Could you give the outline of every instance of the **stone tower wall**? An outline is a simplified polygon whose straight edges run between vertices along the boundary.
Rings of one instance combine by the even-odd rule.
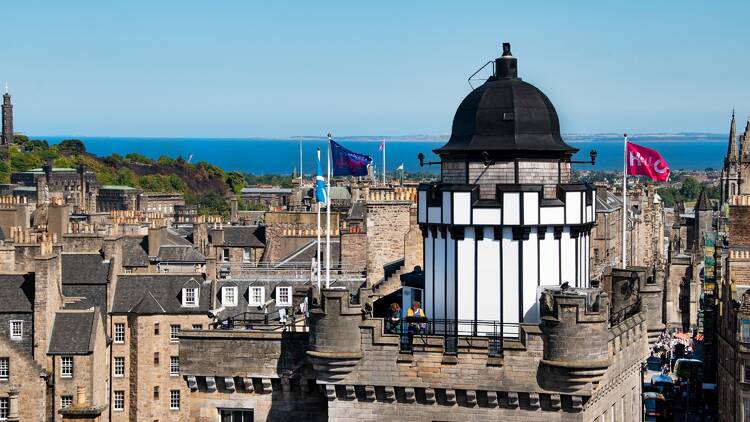
[[[48,347],[48,341],[54,321],[55,312],[62,307],[61,280],[61,259],[59,253],[50,253],[39,255],[34,259],[35,281],[34,316],[34,359],[42,366],[50,370],[46,354]]]
[[[410,227],[410,210],[413,203],[405,201],[380,201],[376,202],[367,202],[366,230],[367,234],[367,284],[371,285],[384,277],[384,265],[393,261],[404,258],[405,254],[404,247],[404,238]]]

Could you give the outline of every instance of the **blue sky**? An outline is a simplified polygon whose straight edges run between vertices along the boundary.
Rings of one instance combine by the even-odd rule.
[[[746,48],[750,37],[750,2],[648,1],[608,2],[491,1],[487,2],[349,2],[151,1],[131,0],[126,2],[25,0],[3,2],[0,81],[7,81],[14,97],[17,131],[48,135],[215,137],[280,137],[302,134],[380,134],[449,133],[454,110],[470,88],[465,78],[485,62],[499,54],[502,41],[511,41],[521,77],[542,89],[555,104],[565,133],[622,132],[726,131],[733,106],[742,120],[750,113],[749,55]]]

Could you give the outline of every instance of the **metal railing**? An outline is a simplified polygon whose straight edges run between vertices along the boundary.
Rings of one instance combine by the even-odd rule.
[[[429,319],[422,317],[408,317],[395,322],[385,318],[385,333],[400,334],[400,351],[408,353],[418,350],[424,350],[428,345],[428,337],[443,337],[444,354],[454,354],[458,352],[458,338],[464,338],[470,345],[473,339],[482,338],[488,339],[488,354],[493,357],[502,355],[502,345],[503,339],[519,339],[519,323],[502,323],[498,321],[470,320],[444,319]]]
[[[286,315],[283,319],[278,310],[270,313],[262,312],[244,312],[213,323],[213,328],[223,330],[255,330],[272,331],[276,330],[293,331],[307,331],[307,322],[305,316],[301,314],[297,315]]]
[[[641,298],[639,297],[637,301],[623,308],[616,312],[610,314],[609,322],[610,326],[616,325],[630,317],[637,314],[641,311]]]

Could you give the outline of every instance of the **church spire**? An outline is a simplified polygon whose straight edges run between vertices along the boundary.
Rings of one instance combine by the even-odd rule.
[[[727,155],[727,161],[732,162],[737,162],[739,157],[739,153],[737,144],[736,139],[737,139],[736,132],[736,125],[735,112],[733,108],[730,129],[729,139],[729,143]]]

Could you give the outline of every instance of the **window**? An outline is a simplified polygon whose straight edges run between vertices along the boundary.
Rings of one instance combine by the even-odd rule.
[[[124,410],[124,391],[120,390],[114,392],[113,409],[116,411],[120,411]]]
[[[170,359],[170,375],[173,376],[178,376],[180,371],[180,367],[179,358],[178,356],[171,356]]]
[[[124,343],[125,337],[125,324],[123,323],[115,323],[114,326],[114,342],[117,343]]]
[[[170,325],[170,341],[175,342],[179,341],[178,336],[181,330],[181,326],[180,325],[176,325],[172,324],[174,325]]]
[[[153,398],[154,400],[158,400],[159,399],[160,391],[159,386],[155,386],[153,389]]]
[[[220,409],[221,422],[253,422],[253,410],[239,409]]]
[[[7,381],[9,378],[9,358],[7,357],[2,357],[4,358],[0,358],[0,381]]]
[[[201,324],[193,324],[192,327],[193,330],[201,330],[203,329],[203,325]]]
[[[224,248],[222,251],[222,261],[224,262],[228,262],[229,260],[230,251],[229,248]]]
[[[66,396],[61,396],[61,408],[65,408],[71,405],[73,400],[73,396],[71,395],[64,395]]]
[[[114,357],[114,376],[116,377],[120,377],[124,376],[125,358],[123,357]]]
[[[174,410],[178,410],[180,407],[180,391],[178,390],[170,390],[170,409]]]
[[[157,321],[154,325],[154,335],[159,335],[160,331],[160,325]]]
[[[237,306],[237,295],[238,287],[234,286],[226,286],[222,288],[222,304],[225,306]]]
[[[124,269],[124,273],[127,274],[132,274],[133,272],[133,268],[131,267],[125,267]]]
[[[154,352],[154,365],[159,365],[159,352]]]
[[[10,323],[10,340],[21,340],[23,336],[23,321],[19,320],[11,320]]]
[[[64,378],[72,378],[74,369],[73,366],[73,356],[62,356],[61,359],[60,372],[60,376]]]
[[[251,259],[252,253],[252,248],[246,247],[243,250],[243,262],[250,262],[253,260]]]
[[[198,292],[198,288],[184,288],[182,292],[182,302],[183,307],[198,307],[197,298]]]
[[[291,287],[276,287],[276,300],[278,306],[292,306],[291,293]]]
[[[254,287],[250,287],[249,304],[253,306],[260,306],[264,303],[265,297],[264,287],[256,287],[252,286]]]
[[[743,361],[743,365],[744,369],[743,374],[743,382],[750,383],[750,361]]]
[[[6,420],[8,416],[9,410],[9,398],[7,397],[4,397],[0,398],[0,420]]]
[[[744,319],[741,320],[740,341],[742,342],[746,342],[750,343],[750,320]]]

